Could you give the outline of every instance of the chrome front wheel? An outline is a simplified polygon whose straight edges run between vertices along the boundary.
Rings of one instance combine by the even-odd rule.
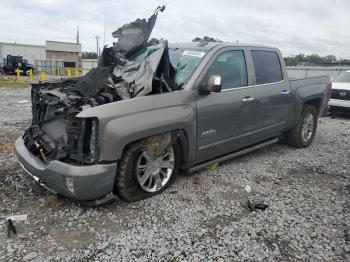
[[[146,150],[141,152],[137,160],[136,171],[136,177],[139,184],[143,190],[147,192],[154,193],[159,191],[166,186],[170,179],[173,174],[175,166],[175,156],[173,148],[169,147],[159,158],[153,159],[148,155]]]

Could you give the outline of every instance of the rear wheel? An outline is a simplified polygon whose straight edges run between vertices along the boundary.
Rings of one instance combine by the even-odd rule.
[[[155,159],[148,155],[147,146],[147,139],[135,143],[128,147],[121,160],[120,165],[116,179],[115,190],[120,197],[126,201],[137,201],[157,194],[163,191],[172,184],[179,171],[180,163],[180,150],[177,142],[167,148],[157,157]]]
[[[317,111],[315,107],[310,105],[305,105],[297,124],[297,126],[295,127],[286,134],[287,140],[290,145],[297,148],[304,148],[309,146],[312,142],[316,133],[318,119],[318,115]]]

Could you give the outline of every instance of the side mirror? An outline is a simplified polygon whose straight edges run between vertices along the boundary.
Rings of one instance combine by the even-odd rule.
[[[217,75],[211,75],[206,83],[203,83],[203,84],[200,89],[201,92],[204,93],[211,93],[215,92],[216,93],[221,92],[221,76]]]

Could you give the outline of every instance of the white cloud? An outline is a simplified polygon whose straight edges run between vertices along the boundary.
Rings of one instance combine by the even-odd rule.
[[[29,43],[42,44],[47,40],[67,41],[74,42],[78,24],[80,29],[80,40],[83,45],[83,50],[94,51],[96,44],[95,35],[101,36],[101,44],[103,44],[104,26],[106,22],[106,43],[112,44],[113,40],[110,33],[120,26],[137,18],[148,18],[158,5],[166,4],[167,8],[164,13],[160,14],[152,35],[154,37],[167,39],[171,42],[191,41],[195,36],[207,35],[227,41],[237,41],[277,46],[287,55],[301,53],[318,53],[322,55],[333,54],[339,57],[350,57],[350,1],[346,0],[321,1],[315,0],[290,0],[286,1],[268,0],[246,0],[232,1],[228,0],[214,1],[204,0],[200,1],[170,0],[159,1],[155,0],[135,0],[131,1],[123,0],[116,1],[112,0],[89,1],[77,0],[33,0],[29,1],[15,0],[0,0],[0,25],[1,29],[0,41],[13,41]]]

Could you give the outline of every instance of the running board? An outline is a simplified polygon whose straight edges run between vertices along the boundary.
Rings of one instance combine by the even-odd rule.
[[[235,152],[228,155],[223,156],[202,164],[200,164],[189,169],[188,168],[188,173],[190,173],[198,171],[203,169],[212,164],[225,161],[242,155],[256,150],[264,147],[278,142],[280,140],[277,138],[270,140],[254,146],[244,149],[240,151]]]

